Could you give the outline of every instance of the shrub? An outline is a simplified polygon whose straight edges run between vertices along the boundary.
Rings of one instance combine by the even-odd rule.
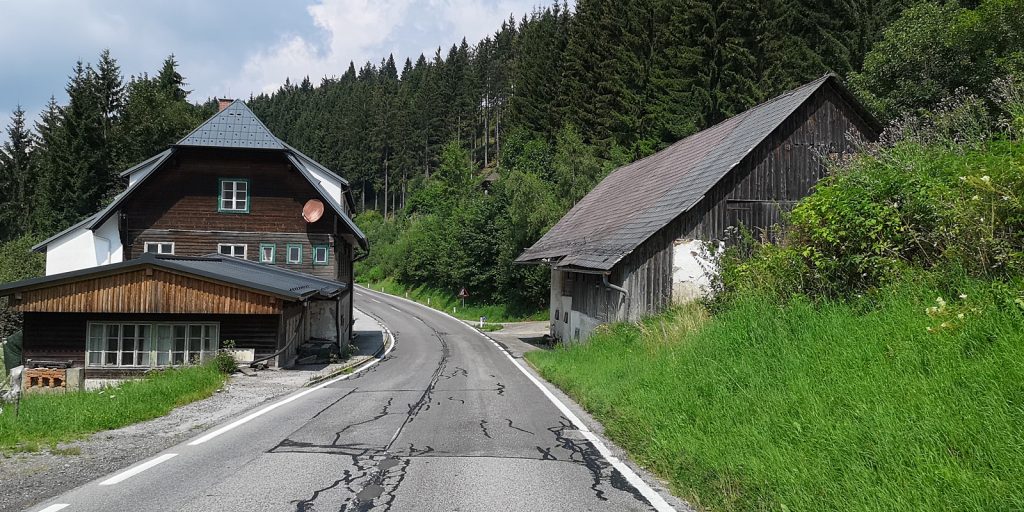
[[[212,364],[220,373],[227,374],[231,374],[238,371],[238,367],[237,362],[231,353],[221,349],[212,360]]]

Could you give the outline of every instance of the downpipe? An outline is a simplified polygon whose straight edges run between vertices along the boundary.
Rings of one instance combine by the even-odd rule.
[[[602,273],[602,285],[609,289],[617,291],[623,295],[627,300],[629,297],[629,292],[624,288],[610,283],[608,279],[608,273]]]

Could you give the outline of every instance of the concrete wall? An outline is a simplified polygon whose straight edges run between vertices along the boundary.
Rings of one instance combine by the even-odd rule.
[[[50,275],[119,262],[123,261],[123,251],[118,224],[118,216],[114,215],[94,232],[84,226],[69,232],[48,244],[46,251],[46,274]]]
[[[327,340],[338,341],[338,331],[336,313],[337,302],[332,300],[322,300],[318,301],[314,300],[309,302],[308,313],[310,316],[309,328],[310,327],[309,337]],[[342,311],[342,316],[347,318],[347,311]],[[347,341],[343,339],[342,342]]]
[[[701,298],[712,292],[711,283],[717,275],[719,270],[717,255],[724,249],[724,242],[706,242],[699,240],[681,239],[675,241],[673,247],[672,280],[672,304],[681,304]]]

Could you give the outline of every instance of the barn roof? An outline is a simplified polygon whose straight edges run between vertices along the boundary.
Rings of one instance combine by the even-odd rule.
[[[251,289],[293,301],[311,298],[332,298],[347,289],[347,284],[274,266],[216,254],[200,257],[188,257],[146,254],[132,260],[14,282],[0,285],[0,296],[5,296],[23,290],[48,287],[57,284],[118,274],[148,266],[219,282],[231,286]]]
[[[826,75],[684,139],[653,155],[616,169],[592,190],[537,242],[517,258],[518,263],[550,263],[558,267],[591,269],[608,271],[643,242],[678,216],[694,207],[714,185],[722,179],[815,93],[827,83],[833,84],[859,111],[859,115],[875,128],[878,124],[859,105],[833,75]]]

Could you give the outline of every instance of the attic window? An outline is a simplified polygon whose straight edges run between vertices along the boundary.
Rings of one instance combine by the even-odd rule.
[[[144,247],[144,252],[148,253],[172,255],[174,254],[174,242],[145,242]]]
[[[232,179],[221,178],[219,182],[218,211],[228,213],[249,213],[249,180],[230,178]]]

